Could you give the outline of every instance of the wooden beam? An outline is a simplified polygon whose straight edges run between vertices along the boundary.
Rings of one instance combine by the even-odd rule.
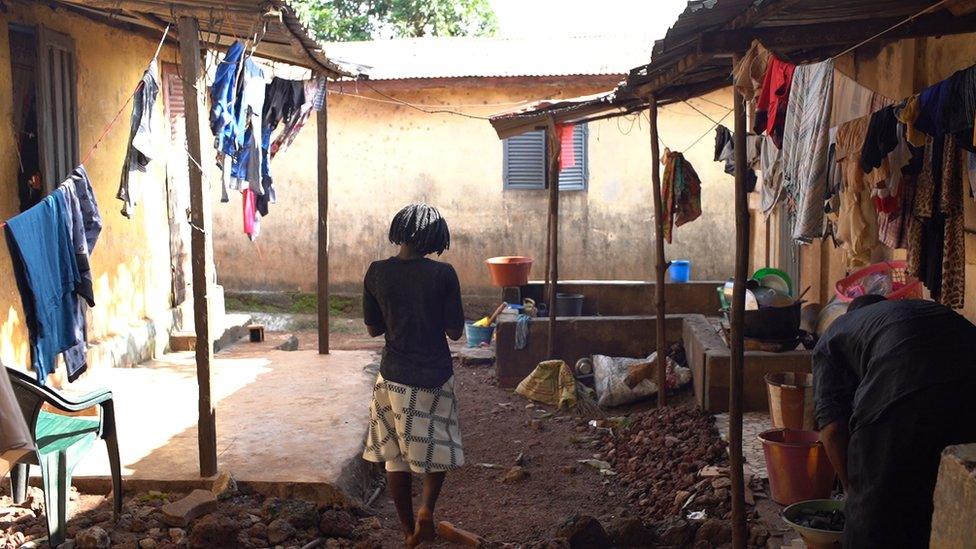
[[[205,75],[202,67],[198,20],[191,17],[180,17],[178,23],[181,70],[184,80],[183,87],[190,190],[191,225],[191,259],[193,286],[194,323],[196,334],[195,353],[199,394],[198,438],[200,473],[203,478],[217,474],[216,428],[215,409],[212,399],[211,378],[211,363],[213,355],[212,337],[209,322],[209,289],[215,278],[212,241],[212,204],[209,183],[203,176],[201,166],[203,161],[200,129],[202,125],[201,115],[205,85]]]
[[[655,97],[651,96],[649,100],[649,120],[651,145],[651,172],[653,203],[655,223],[656,281],[655,287],[656,305],[656,352],[657,374],[656,383],[658,387],[658,407],[664,407],[667,402],[666,391],[667,357],[666,334],[665,274],[669,264],[665,259],[665,253],[663,229],[664,225],[660,172],[660,158],[658,124],[658,109]]]
[[[833,45],[846,46],[857,43],[888,29],[901,22],[904,18],[876,18],[866,20],[755,28],[717,31],[703,34],[699,46],[701,52],[708,54],[734,53],[748,49],[755,38],[770,50],[808,48],[820,48]],[[976,31],[976,14],[954,17],[944,11],[925,15],[885,33],[880,39],[889,40],[968,33]]]
[[[745,508],[742,433],[743,427],[744,325],[745,287],[749,258],[749,217],[746,174],[747,167],[746,152],[746,119],[744,98],[735,91],[733,95],[734,107],[735,205],[735,261],[730,342],[729,446],[732,487],[732,509],[733,547],[737,549],[745,549],[748,535]],[[741,56],[736,54],[733,61],[733,67],[737,64]]]
[[[559,214],[559,168],[561,152],[561,139],[553,120],[550,116],[547,126],[547,155],[548,163],[547,176],[549,188],[549,231],[548,258],[549,280],[548,293],[549,319],[547,349],[547,359],[555,359],[556,327],[556,298],[558,291],[558,248],[559,232],[558,228]]]
[[[328,143],[328,96],[317,116],[318,148],[318,224],[317,247],[318,251],[317,274],[318,326],[319,354],[330,354],[330,332],[329,255],[328,247],[329,239],[328,224],[329,202]]]
[[[957,16],[968,15],[976,11],[976,0],[950,0],[946,5],[946,7],[952,14]]]

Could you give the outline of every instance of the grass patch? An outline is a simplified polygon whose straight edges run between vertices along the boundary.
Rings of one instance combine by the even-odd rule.
[[[227,310],[236,311],[259,312],[273,314],[316,314],[318,309],[318,302],[316,294],[292,292],[268,292],[266,293],[233,293],[225,296],[225,305]],[[358,317],[362,315],[361,300],[357,297],[333,295],[330,298],[330,315],[341,317]]]

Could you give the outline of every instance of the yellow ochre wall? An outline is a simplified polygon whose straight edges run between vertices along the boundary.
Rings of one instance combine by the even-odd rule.
[[[333,290],[358,293],[368,263],[395,253],[387,238],[389,223],[396,211],[408,202],[423,201],[436,205],[451,224],[452,248],[441,257],[457,268],[465,294],[494,294],[483,259],[498,255],[528,255],[537,259],[531,276],[543,277],[547,202],[546,191],[502,190],[503,145],[487,121],[446,114],[428,114],[400,105],[368,100],[347,94],[377,96],[365,88],[346,83],[339,94],[329,95],[330,269]],[[624,119],[595,122],[589,126],[589,186],[586,192],[562,192],[560,208],[560,279],[653,279],[654,259],[648,123],[645,114],[640,120]],[[232,196],[230,204],[215,204],[215,246],[218,280],[228,290],[314,290],[316,278],[316,128],[314,117],[292,147],[271,162],[279,202],[262,222],[262,234],[255,245],[242,234],[240,196]],[[665,144],[681,151],[702,137],[685,155],[703,179],[703,217],[677,229],[674,243],[665,250],[668,258],[692,259],[694,279],[717,279],[731,275],[733,232],[733,182],[713,158],[714,135],[711,122],[684,104],[663,107],[659,119],[661,138]],[[401,85],[385,93],[414,104],[439,105],[483,116],[504,110],[519,102],[594,93],[613,86],[609,81],[601,86],[514,84],[487,78],[484,82],[429,87]],[[690,102],[716,120],[724,116],[731,105],[731,92],[723,91]]]
[[[148,318],[162,317],[170,308],[170,267],[165,183],[166,163],[161,159],[151,163],[148,170],[135,185],[141,185],[142,199],[132,220],[120,215],[120,202],[115,199],[127,144],[131,108],[127,108],[87,164],[105,227],[90,259],[94,276],[96,306],[90,310],[89,339],[96,340],[124,332]],[[0,14],[0,150],[5,151],[0,157],[0,220],[16,215],[19,207],[16,190],[17,158],[15,151],[8,24],[42,25],[73,36],[76,48],[79,154],[83,158],[135,88],[155,50],[157,42],[61,10],[55,11],[38,4],[7,3],[7,12]],[[21,368],[28,363],[29,351],[20,300],[13,277],[7,245],[0,246],[0,362]],[[154,116],[159,118],[160,137],[165,135],[161,95]],[[159,141],[164,148],[169,140]]]

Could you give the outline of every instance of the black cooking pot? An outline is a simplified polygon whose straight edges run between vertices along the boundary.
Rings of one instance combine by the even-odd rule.
[[[797,337],[799,331],[801,316],[802,301],[798,301],[792,305],[785,307],[769,307],[744,311],[743,324],[744,336],[749,338],[775,340],[784,340]]]

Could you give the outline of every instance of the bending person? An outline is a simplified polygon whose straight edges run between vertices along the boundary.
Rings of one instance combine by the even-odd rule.
[[[929,546],[934,491],[942,450],[949,445],[976,441],[976,327],[960,315],[935,302],[918,300],[889,301],[880,296],[869,295],[854,299],[846,314],[837,319],[818,342],[813,355],[816,413],[823,444],[847,492],[844,547],[859,549],[877,547],[925,548]]]

